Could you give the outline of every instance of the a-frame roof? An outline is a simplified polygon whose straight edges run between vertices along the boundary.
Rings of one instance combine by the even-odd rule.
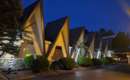
[[[33,11],[34,9],[38,4],[40,0],[36,0],[36,1],[24,9],[22,17],[20,19],[21,23],[23,24],[27,19]]]
[[[97,33],[98,32],[88,32],[86,36],[87,41],[86,46],[90,46],[91,43],[94,37],[96,37]]]
[[[85,31],[86,34],[87,31],[84,26],[76,28],[70,30],[69,42],[70,46],[72,46],[76,45],[76,44],[79,39],[79,38],[83,31]],[[84,35],[84,37],[85,37],[85,36]]]
[[[43,25],[44,23],[42,11],[42,3],[41,1],[43,0],[38,0],[36,1],[26,8],[25,9],[23,15],[21,19],[21,24],[23,25],[21,25],[24,32],[23,39],[25,43],[26,41],[29,46],[31,41],[31,45],[33,45],[33,47],[32,47],[35,51],[31,53],[37,53],[35,54],[41,55],[43,53],[44,49],[44,25]],[[30,51],[32,51],[31,49]]]
[[[95,44],[94,42],[95,49],[98,49],[100,45],[100,41],[102,43],[102,47],[100,48],[104,49],[107,43],[107,40],[103,40],[103,37],[97,32],[88,32],[86,36],[87,36],[87,41],[86,46],[90,46],[90,45],[94,37],[95,39]],[[107,37],[106,35],[105,38]]]
[[[66,17],[64,17],[53,21],[46,24],[45,33],[45,40],[51,41],[51,42],[55,41],[58,35],[64,24],[66,19],[68,18]]]

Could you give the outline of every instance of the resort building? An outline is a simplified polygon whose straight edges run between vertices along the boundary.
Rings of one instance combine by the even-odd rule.
[[[86,36],[87,41],[86,44],[86,45],[88,49],[87,50],[87,54],[88,52],[87,56],[91,58],[95,58],[96,54],[95,53],[95,42],[96,32],[88,32]]]
[[[43,14],[42,10],[43,12],[42,0],[38,0],[32,4],[24,10],[23,17],[21,18],[22,26],[24,32],[23,35],[24,33],[23,40],[24,42],[22,43],[19,55],[19,57],[24,57],[25,53],[28,52],[29,52],[34,55],[41,55],[45,52],[44,49],[44,25]]]
[[[102,37],[103,49],[103,54],[104,52],[103,56],[106,57],[112,57],[113,52],[114,54],[114,50],[112,50],[111,46],[112,48],[112,40],[116,37],[115,33],[114,35],[106,36]]]
[[[45,30],[45,34],[46,46],[47,47],[46,50],[48,56],[48,60],[51,62],[57,61],[58,60],[62,58],[66,58],[68,56],[69,50],[69,21],[68,17],[65,17],[58,19],[51,22],[47,23]]]
[[[87,49],[85,45],[86,39],[85,41],[85,36],[87,32],[88,31],[84,28],[86,27],[80,27],[72,29],[71,28],[70,33],[69,38],[70,36],[69,40],[70,38],[69,42],[69,46],[70,44],[69,49],[69,54],[72,58],[73,59],[74,59],[76,63],[78,58],[81,54],[81,56],[86,56],[86,51]]]

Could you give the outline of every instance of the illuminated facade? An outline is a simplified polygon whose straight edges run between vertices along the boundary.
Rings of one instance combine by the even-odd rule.
[[[111,50],[110,45],[111,47],[112,41],[116,36],[117,35],[109,35],[111,36],[106,36],[102,37],[103,47],[104,47],[103,50],[104,48],[103,53],[104,53],[103,56],[106,57],[112,57],[112,55],[114,52],[114,50]]]
[[[24,14],[22,20],[24,33],[23,40],[24,38],[24,42],[21,46],[20,53],[19,52],[19,57],[23,57],[26,49],[30,51],[30,53],[38,55],[42,55],[45,51],[44,50],[44,23],[43,18],[42,14],[43,16],[42,9],[42,3],[41,1],[43,0],[37,0],[37,1],[25,9]]]
[[[51,43],[50,47],[49,45],[47,51],[48,56],[48,60],[51,62],[56,61],[62,58],[64,58],[68,56],[69,48],[68,50],[69,46],[69,21],[68,17],[63,17],[65,18],[61,18],[51,22],[46,25],[45,33],[46,41],[50,41]],[[48,45],[47,43],[46,46]]]
[[[88,48],[88,53],[90,57],[90,58],[94,58],[95,57],[94,52],[95,54],[95,38],[96,34],[94,34],[96,33],[92,34],[92,40],[91,40],[89,45]],[[87,43],[89,43],[88,41]],[[88,38],[89,40],[89,37]]]
[[[80,28],[71,29],[70,32],[70,39],[69,44],[70,42],[69,50],[69,54],[72,58],[73,60],[74,58],[75,62],[77,62],[79,55],[85,56],[86,52],[86,48],[85,44],[86,40],[85,42],[85,37],[86,33],[85,35],[86,32],[85,27],[78,27]]]

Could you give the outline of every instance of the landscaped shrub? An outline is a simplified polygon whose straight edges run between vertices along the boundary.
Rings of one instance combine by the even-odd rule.
[[[92,59],[93,63],[93,65],[99,65],[106,64],[104,65],[108,64],[112,64],[116,62],[111,58],[107,57],[106,57],[99,59],[94,59],[96,58]]]
[[[63,58],[58,60],[58,61],[53,62],[51,65],[51,69],[55,69],[56,70],[57,69],[70,70],[74,68],[75,66],[74,60],[72,58],[68,57],[67,58]]]
[[[32,55],[28,56],[27,55],[24,59],[24,61],[25,65],[29,68],[32,66],[33,62],[34,59]]]
[[[68,58],[65,58],[66,63],[65,61],[64,64],[66,67],[66,69],[70,69],[69,70],[74,68],[75,67],[75,63],[73,59],[70,57],[66,57]]]
[[[31,54],[30,56],[26,56],[24,59],[26,66],[29,68],[34,72],[39,72],[43,70],[48,70],[49,64],[49,62],[46,56],[37,56],[37,58],[35,60],[34,58]]]
[[[40,63],[38,59],[34,59],[32,64],[31,67],[32,72],[37,73],[39,73],[41,69],[41,67]]]
[[[39,68],[40,70],[40,65],[38,60],[36,59],[34,59],[33,55],[29,55],[31,56],[27,56],[24,58],[24,62],[26,66],[34,72],[39,72],[40,71]]]
[[[109,57],[105,57],[101,59],[102,64],[111,64],[115,63],[115,59],[114,61],[113,59]]]
[[[93,58],[92,61],[94,66],[97,66],[102,64],[101,60],[99,59]]]
[[[52,62],[49,68],[52,70],[56,70],[61,69],[65,66],[63,65],[58,61],[53,61],[55,62]]]
[[[49,62],[46,56],[37,56],[38,61],[40,65],[40,69],[43,70],[48,70],[49,64]]]
[[[83,66],[91,66],[93,63],[91,58],[83,56],[79,56],[78,60],[77,64],[78,62],[78,65]]]

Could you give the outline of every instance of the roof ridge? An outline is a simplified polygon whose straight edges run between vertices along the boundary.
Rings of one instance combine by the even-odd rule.
[[[50,22],[46,24],[45,31],[47,41],[48,40],[54,41],[56,37],[57,37],[65,22],[65,20],[69,17],[63,17],[58,19],[57,19]]]
[[[24,23],[24,22],[33,11],[34,9],[38,4],[40,0],[37,0],[25,8],[23,12],[23,16],[21,18],[22,23]]]
[[[57,21],[65,20],[69,17],[67,16],[59,18],[58,18],[47,23],[46,25],[50,24]]]

